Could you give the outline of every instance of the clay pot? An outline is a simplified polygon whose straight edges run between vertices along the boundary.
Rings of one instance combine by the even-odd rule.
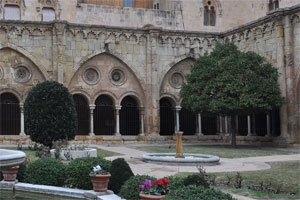
[[[140,193],[139,195],[142,200],[159,200],[163,199],[166,195],[149,195]]]
[[[93,184],[93,190],[96,192],[105,192],[107,191],[109,179],[111,176],[110,174],[104,175],[93,175],[91,174],[89,175]]]
[[[2,171],[4,181],[12,182],[16,181],[17,174],[18,172],[19,166],[16,166],[12,167],[8,169]]]

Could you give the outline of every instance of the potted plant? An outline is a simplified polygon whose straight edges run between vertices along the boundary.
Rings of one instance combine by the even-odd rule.
[[[141,187],[141,193],[138,195],[140,196],[142,200],[160,200],[164,198],[168,192],[168,186],[169,180],[164,178],[158,180],[157,181],[151,182],[151,180],[146,179],[144,185],[139,185],[140,189]]]
[[[19,166],[13,166],[15,167],[11,167],[7,169],[3,170],[2,171],[4,181],[6,181],[11,182],[16,181],[17,174],[18,172]]]
[[[102,166],[98,165],[94,167],[93,166],[93,170],[89,175],[93,184],[93,190],[96,192],[106,192],[107,190],[109,179],[111,177],[110,173],[101,168],[101,167]]]

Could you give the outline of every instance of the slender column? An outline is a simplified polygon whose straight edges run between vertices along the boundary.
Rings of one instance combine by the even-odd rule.
[[[219,120],[220,126],[219,124],[220,130],[220,135],[224,134],[223,133],[223,116],[221,115],[219,115]]]
[[[247,117],[247,122],[248,132],[247,136],[251,136],[251,118],[249,114]]]
[[[197,114],[198,128],[198,133],[195,134],[198,136],[203,136],[204,134],[202,132],[202,123],[201,114],[199,113]]]
[[[142,136],[145,136],[144,127],[144,107],[140,107],[139,110],[140,114],[139,112],[140,116],[140,134],[138,135]]]
[[[179,110],[180,111],[182,107],[180,106],[176,106],[175,110],[176,108],[176,132],[179,132],[180,130],[179,114]]]
[[[94,129],[94,111],[96,107],[96,105],[92,104],[89,105],[90,113],[90,131],[89,135],[91,136],[95,136]]]
[[[120,131],[120,120],[119,111],[121,110],[121,106],[120,105],[116,105],[115,107],[116,119],[116,124],[115,131],[116,131],[115,135],[117,136],[121,136]]]
[[[25,136],[26,135],[24,129],[24,104],[22,103],[20,103],[20,117],[21,129],[19,135],[21,136]]]
[[[228,134],[228,116],[226,114],[225,119],[225,134]]]
[[[271,136],[270,127],[270,115],[268,114],[266,115],[267,125],[267,132],[266,137],[270,137]]]

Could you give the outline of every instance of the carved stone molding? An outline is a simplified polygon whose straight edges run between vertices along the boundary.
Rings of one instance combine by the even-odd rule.
[[[126,78],[126,74],[122,69],[118,68],[114,68],[111,72],[109,76],[110,79],[113,84],[117,86],[123,85],[126,81],[127,80]]]
[[[177,89],[181,88],[182,85],[184,81],[184,75],[180,72],[174,72],[174,74],[173,72],[169,78],[169,82],[171,86]]]
[[[100,80],[100,73],[97,68],[93,67],[92,68],[91,66],[87,68],[84,72],[82,76],[83,76],[83,80],[89,85],[93,85],[97,84]]]
[[[18,65],[14,67],[14,80],[17,82],[21,83],[25,83],[29,81],[31,77],[32,76],[31,71],[29,67],[22,64],[18,64]]]
[[[0,67],[0,80],[3,79],[4,75],[4,72],[2,67]]]

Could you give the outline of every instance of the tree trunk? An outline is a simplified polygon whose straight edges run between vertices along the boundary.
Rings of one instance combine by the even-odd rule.
[[[236,125],[235,121],[236,123],[235,116],[236,115],[231,115],[231,124],[232,138],[232,147],[235,148],[236,148]]]

